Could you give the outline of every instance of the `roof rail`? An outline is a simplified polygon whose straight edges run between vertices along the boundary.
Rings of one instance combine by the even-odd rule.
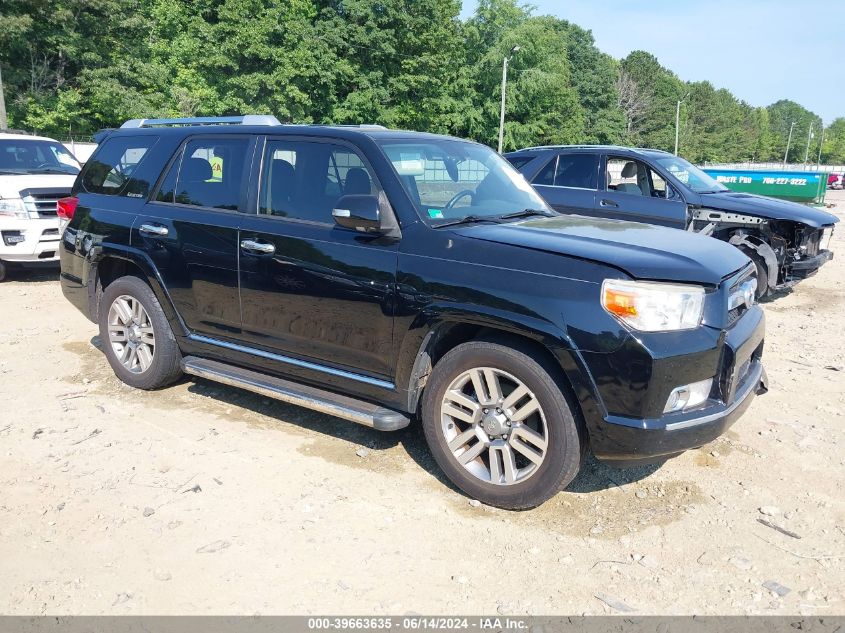
[[[326,127],[350,128],[367,129],[375,129],[384,130],[389,129],[383,125],[379,124],[365,123],[359,124],[326,124]]]
[[[274,126],[282,125],[274,115],[244,115],[242,116],[204,117],[174,118],[148,119],[136,119],[128,120],[121,125],[121,129],[132,128],[142,128],[172,126],[228,125],[265,125]]]

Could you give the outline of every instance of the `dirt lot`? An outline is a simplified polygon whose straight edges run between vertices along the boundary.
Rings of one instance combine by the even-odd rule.
[[[845,225],[832,240],[837,258],[811,279],[766,304],[768,332],[765,360],[772,387],[724,437],[658,467],[618,472],[591,461],[573,485],[538,510],[516,513],[476,506],[442,480],[416,428],[388,435],[211,383],[188,381],[156,393],[137,392],[117,382],[97,347],[96,328],[64,300],[54,276],[22,275],[0,286],[0,613],[11,614],[501,613],[570,614],[616,613],[627,607],[643,614],[800,613],[826,615],[845,614],[845,442]],[[782,597],[764,586],[771,580],[784,587]],[[790,536],[759,522],[760,518],[795,534]],[[838,197],[840,216],[845,216],[845,194]]]

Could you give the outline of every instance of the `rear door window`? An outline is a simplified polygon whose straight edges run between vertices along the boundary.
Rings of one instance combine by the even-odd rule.
[[[228,138],[202,138],[189,140],[183,150],[174,162],[164,179],[156,197],[158,201],[226,210],[239,210],[243,191],[243,176],[249,139],[240,137]]]
[[[137,170],[150,149],[157,142],[158,136],[121,136],[107,139],[86,164],[82,178],[82,186],[90,193],[110,195],[141,195],[150,187],[148,182],[134,182],[133,175]]]
[[[571,154],[567,153],[559,155],[548,163],[538,174],[534,180],[533,184],[551,186],[597,190],[598,176],[598,154]]]

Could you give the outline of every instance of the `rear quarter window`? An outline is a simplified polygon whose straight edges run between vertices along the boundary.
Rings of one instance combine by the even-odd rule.
[[[146,180],[134,177],[134,175],[159,137],[146,135],[144,136],[120,136],[106,139],[86,164],[82,174],[81,183],[86,192],[99,194],[138,197],[146,196],[151,184]]]

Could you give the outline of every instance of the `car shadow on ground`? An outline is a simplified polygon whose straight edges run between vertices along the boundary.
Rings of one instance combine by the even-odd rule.
[[[269,423],[260,427],[282,430],[289,425],[361,446],[376,452],[387,451],[401,445],[407,454],[416,464],[434,477],[443,485],[460,494],[465,494],[452,483],[440,469],[428,448],[421,425],[415,418],[407,428],[392,432],[382,432],[351,422],[271,399],[254,393],[201,378],[185,376],[179,384],[188,384],[187,388],[190,393],[250,411],[266,418]],[[613,488],[641,480],[657,471],[664,462],[630,468],[620,469],[609,466],[597,460],[588,451],[579,474],[564,490],[569,493],[584,494]],[[90,342],[98,351],[103,352],[100,336],[93,336]],[[313,447],[310,453],[316,456],[320,455],[319,447]]]
[[[6,272],[6,277],[1,283],[11,285],[17,283],[50,282],[54,282],[59,280],[59,269],[36,269],[14,268],[8,268]]]
[[[365,447],[376,452],[392,449],[400,444],[411,459],[445,486],[464,495],[442,472],[430,452],[421,426],[415,418],[407,428],[393,432],[382,432],[337,418],[275,401],[235,388],[202,379],[189,379],[192,384],[188,388],[189,392],[218,399],[234,406],[242,407],[276,420],[281,425],[290,424]],[[580,472],[564,491],[577,494],[590,493],[621,486],[651,476],[664,462],[631,468],[620,469],[609,466],[597,460],[588,452]],[[319,455],[319,449],[311,449],[312,454]]]

